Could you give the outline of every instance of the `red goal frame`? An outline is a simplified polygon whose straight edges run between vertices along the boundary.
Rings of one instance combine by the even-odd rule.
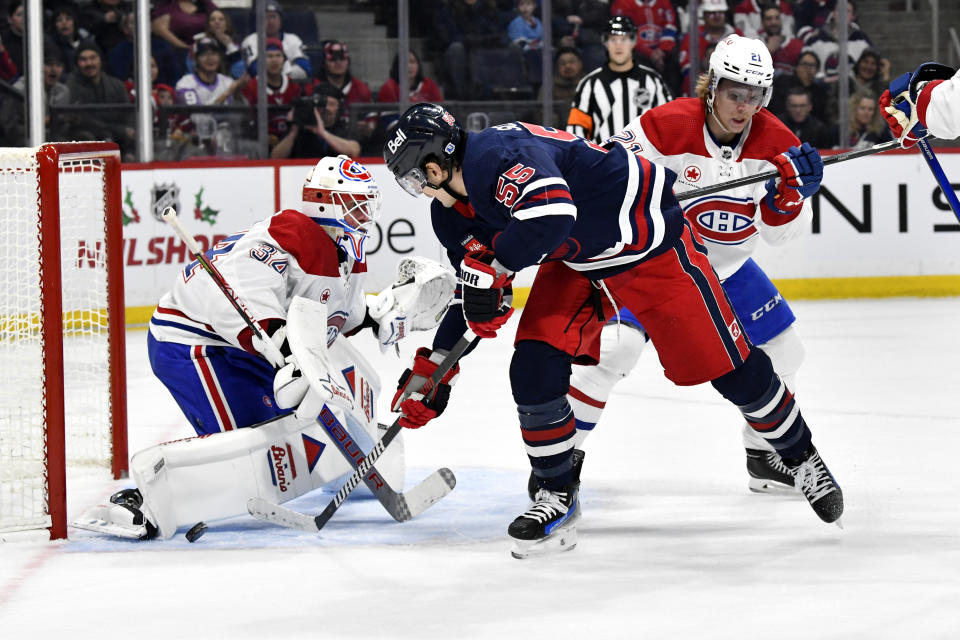
[[[46,457],[48,508],[51,519],[50,539],[58,539],[67,537],[66,473],[63,329],[60,230],[60,163],[64,160],[98,159],[103,162],[105,206],[104,218],[106,243],[108,340],[111,356],[109,376],[110,382],[112,438],[111,473],[116,480],[128,473],[124,293],[123,285],[121,159],[117,144],[101,142],[70,142],[41,145],[37,153],[41,242],[42,286],[41,321],[44,349],[44,393],[46,404]]]

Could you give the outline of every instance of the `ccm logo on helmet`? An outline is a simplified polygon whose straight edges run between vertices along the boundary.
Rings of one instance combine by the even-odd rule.
[[[406,136],[403,130],[398,130],[393,140],[387,142],[387,147],[391,153],[395,153],[406,141]]]

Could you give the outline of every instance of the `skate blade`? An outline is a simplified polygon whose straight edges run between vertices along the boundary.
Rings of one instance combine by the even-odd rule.
[[[750,477],[748,484],[748,488],[751,492],[764,494],[779,495],[800,495],[795,487],[787,485],[771,480]]]
[[[514,540],[514,545],[510,555],[518,560],[569,551],[576,547],[578,540],[576,527],[570,527],[547,537],[537,540]]]

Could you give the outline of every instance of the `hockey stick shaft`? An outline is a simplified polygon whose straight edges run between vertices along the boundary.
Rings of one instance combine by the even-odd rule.
[[[917,144],[927,164],[934,176],[942,191],[947,202],[953,211],[958,220],[960,220],[960,202],[952,185],[944,172],[940,163],[926,139],[920,139]]]
[[[355,489],[389,444],[393,441],[403,428],[398,417],[391,425],[351,476],[322,512],[314,518],[318,530],[322,528],[351,493]],[[479,340],[469,329],[444,358],[418,392],[422,394],[432,390],[474,342]]]
[[[771,170],[762,173],[733,180],[726,182],[684,192],[676,195],[679,202],[748,185],[766,181],[770,179],[779,177],[779,171]],[[855,150],[823,157],[823,165],[834,164],[882,152],[899,147],[899,142],[895,140],[875,145],[865,149]]]
[[[253,333],[270,353],[272,364],[283,363],[284,358],[279,349],[269,338],[265,337],[259,325],[253,318],[246,306],[216,267],[207,258],[194,237],[190,235],[182,224],[175,209],[168,206],[163,211],[162,218],[176,233],[185,244],[190,252],[212,279]]]

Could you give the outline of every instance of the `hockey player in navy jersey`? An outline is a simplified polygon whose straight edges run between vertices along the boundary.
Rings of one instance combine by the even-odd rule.
[[[842,493],[812,443],[810,432],[793,397],[776,374],[765,352],[751,348],[707,258],[706,250],[686,220],[672,190],[676,175],[617,144],[605,148],[562,131],[515,121],[468,135],[440,105],[418,104],[406,111],[384,149],[384,158],[401,186],[411,194],[432,197],[432,226],[461,277],[462,307],[452,306],[441,323],[431,349],[418,354],[421,375],[429,375],[468,326],[480,337],[492,338],[513,313],[510,294],[514,273],[528,266],[540,265],[518,327],[510,376],[524,443],[539,487],[533,505],[508,526],[516,557],[575,544],[580,508],[573,459],[575,420],[566,396],[573,361],[597,362],[602,325],[621,307],[632,309],[656,346],[667,377],[679,386],[709,382],[741,411],[750,424],[766,436],[792,470],[811,476],[817,492],[806,497],[820,519],[833,523],[843,514]],[[402,410],[409,426],[421,426],[443,411],[453,380],[443,380],[448,392],[423,401],[408,396],[413,390],[402,378],[394,406]]]
[[[258,338],[198,261],[188,264],[160,300],[150,322],[147,343],[151,369],[170,392],[198,437],[164,443],[135,453],[129,466],[138,488],[123,490],[73,523],[75,527],[127,538],[171,537],[183,525],[247,513],[247,499],[261,496],[280,503],[330,483],[353,469],[344,456],[338,456],[331,435],[360,449],[369,450],[379,436],[374,408],[379,384],[375,371],[343,338],[370,326],[383,350],[418,328],[416,317],[437,318],[454,293],[454,275],[428,259],[409,258],[403,281],[375,296],[364,296],[366,232],[380,216],[381,190],[365,166],[345,156],[323,158],[311,169],[303,185],[301,210],[284,209],[209,248],[205,255],[235,293],[246,313],[259,324],[265,338]],[[303,332],[320,335],[308,351],[330,380],[331,397],[318,396],[304,375],[287,339],[290,308],[299,300],[311,301],[313,311]],[[403,446],[377,466],[392,488],[403,488]]]
[[[708,248],[710,261],[750,341],[767,353],[786,387],[796,394],[796,376],[805,352],[794,322],[794,314],[767,275],[751,257],[762,242],[778,246],[800,235],[808,228],[811,212],[809,197],[819,189],[823,164],[816,150],[801,142],[775,117],[763,108],[771,97],[774,70],[770,55],[763,41],[732,35],[719,42],[710,60],[708,73],[701,76],[695,98],[682,98],[647,112],[611,139],[674,171],[678,177],[673,189],[678,193],[776,169],[781,173],[781,178],[684,201],[685,216]],[[633,369],[644,346],[642,327],[631,330],[608,325],[603,331],[600,364],[595,367],[574,367],[569,398],[578,421],[577,447],[597,423],[613,386]],[[756,492],[794,492],[794,477],[766,437],[747,424],[742,427],[750,489]],[[791,181],[802,183],[798,190],[790,187]]]

